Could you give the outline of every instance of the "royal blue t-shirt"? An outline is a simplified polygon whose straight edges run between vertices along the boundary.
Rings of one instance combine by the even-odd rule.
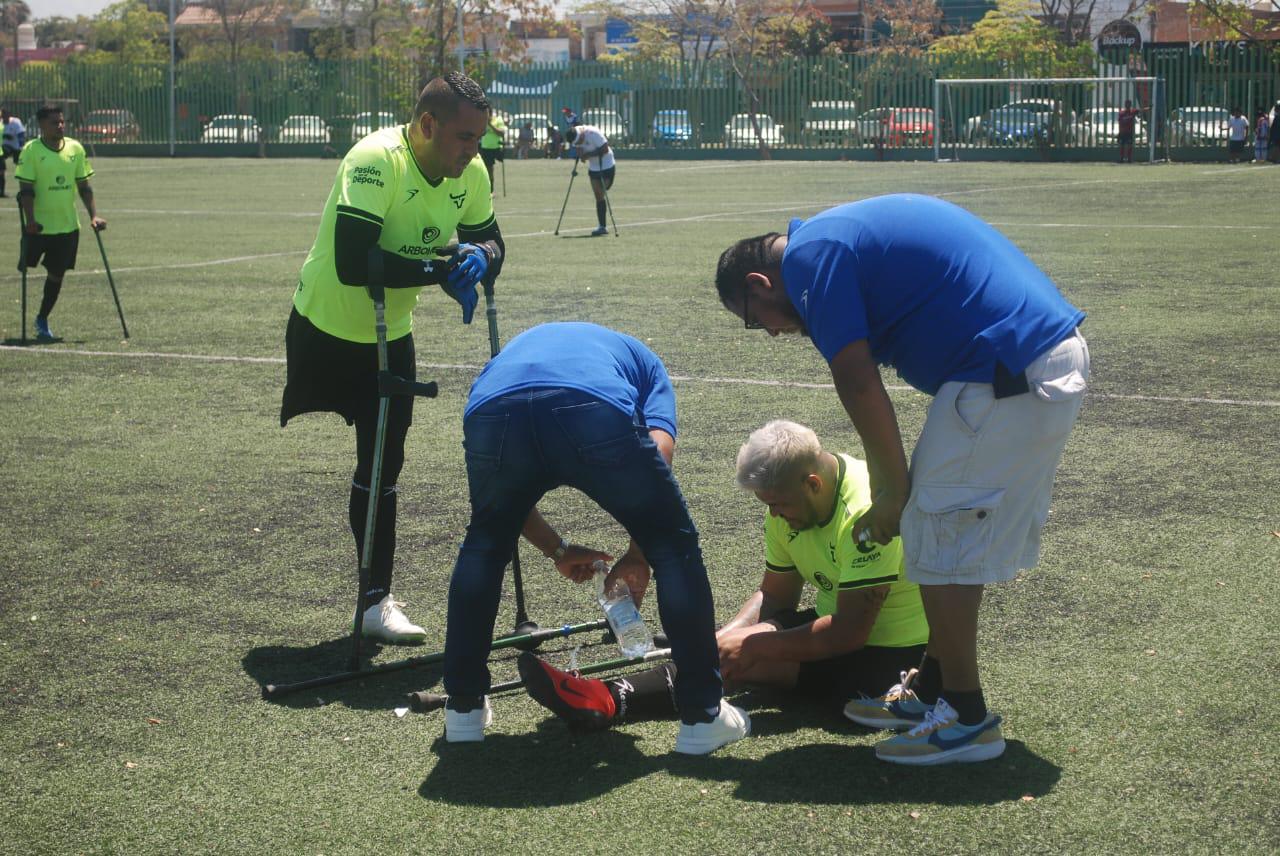
[[[636,338],[594,324],[578,322],[559,322],[536,326],[515,337],[485,367],[472,385],[464,418],[486,402],[506,394],[532,388],[570,388],[588,393],[610,404],[646,427],[661,429],[676,437],[676,406],[674,390],[664,365],[656,354]]]
[[[1036,357],[1069,336],[1086,315],[1067,302],[1046,275],[1000,232],[960,207],[930,196],[897,193],[838,206],[806,220],[792,220],[781,270],[787,293],[802,317],[812,341],[829,363],[849,343],[866,338],[876,363],[892,366],[905,382],[933,396],[945,381],[992,382],[997,360],[1014,375],[1023,372]]]

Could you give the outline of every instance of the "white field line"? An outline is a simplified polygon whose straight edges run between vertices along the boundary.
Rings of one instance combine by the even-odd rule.
[[[112,269],[113,274],[124,272],[134,272],[196,268],[259,260],[269,258],[294,256],[307,254],[310,250],[296,250],[216,259],[197,262],[175,263],[159,265],[120,267]],[[66,276],[104,275],[105,271],[101,269],[74,269],[67,272]],[[43,274],[36,269],[28,271],[28,278],[39,283],[43,283]],[[21,274],[10,274],[2,278],[6,281],[19,281]]]
[[[1270,165],[1268,164],[1253,164],[1244,166],[1214,169],[1200,171],[1200,175],[1223,175],[1223,174],[1258,170],[1261,167]]]
[[[54,355],[117,358],[133,358],[224,363],[264,364],[283,365],[287,361],[282,357],[261,357],[164,352],[134,351],[103,351],[44,347],[36,348],[17,345],[0,345],[0,352],[49,356]],[[1280,407],[1280,400],[1255,400],[1186,396],[1164,396],[1096,392],[1090,391],[1087,397],[1117,400],[1204,405],[1221,405],[1268,408]],[[834,384],[764,379],[721,377],[707,377],[673,374],[670,378],[676,382],[704,383],[714,385],[743,385],[791,389],[834,390]],[[466,371],[478,373],[484,366],[468,364],[418,363],[420,369]],[[889,391],[923,394],[909,386],[894,384],[885,386]]]

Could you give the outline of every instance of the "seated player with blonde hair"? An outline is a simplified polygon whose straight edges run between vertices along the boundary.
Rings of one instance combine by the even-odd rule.
[[[778,419],[752,433],[737,456],[737,484],[765,504],[765,568],[761,584],[717,635],[722,675],[727,687],[769,686],[830,703],[837,712],[848,699],[877,696],[921,661],[929,634],[917,585],[903,579],[901,540],[882,545],[856,539],[852,524],[871,504],[866,464],[850,456],[826,452],[811,428]],[[529,652],[518,661],[529,694],[576,730],[600,730],[616,723],[674,717],[674,664],[668,663],[645,672],[607,681],[584,679],[552,667]],[[816,607],[799,609],[806,581],[816,587]]]

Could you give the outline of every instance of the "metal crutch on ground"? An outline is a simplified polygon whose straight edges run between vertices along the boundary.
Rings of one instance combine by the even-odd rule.
[[[560,215],[555,229],[554,234],[558,235],[559,231],[571,192],[573,181],[577,174],[577,160],[575,156],[573,160],[573,167],[570,180]]]
[[[588,665],[576,670],[576,674],[581,675],[593,674],[631,666],[670,658],[671,652],[669,648],[651,650],[638,657],[623,657]],[[448,696],[425,691],[421,691],[408,694],[409,707],[416,712],[428,713],[441,708],[447,703]],[[490,687],[489,694],[521,688],[525,685],[523,680],[517,679],[495,684]]]
[[[100,231],[99,229],[93,228],[100,251],[109,284],[122,327],[123,335],[125,339],[129,339],[129,334],[118,295],[110,269]]]
[[[504,199],[507,195],[507,190],[505,176],[505,158],[504,156],[500,162],[501,164],[503,195]]]

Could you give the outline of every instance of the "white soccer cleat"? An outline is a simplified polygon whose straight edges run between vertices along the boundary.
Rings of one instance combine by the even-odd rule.
[[[377,603],[367,608],[363,616],[362,631],[363,636],[394,644],[415,644],[425,640],[427,634],[423,629],[409,620],[401,610],[404,603],[393,600],[391,595],[387,594]]]
[[[446,706],[445,715],[445,740],[451,743],[483,741],[485,729],[493,723],[493,713],[488,698],[484,696],[483,705],[466,712],[455,711]]]
[[[751,729],[750,719],[746,712],[726,701],[721,701],[719,716],[709,723],[681,724],[675,748],[676,753],[692,755],[703,755],[708,754],[723,746],[748,736]]]

